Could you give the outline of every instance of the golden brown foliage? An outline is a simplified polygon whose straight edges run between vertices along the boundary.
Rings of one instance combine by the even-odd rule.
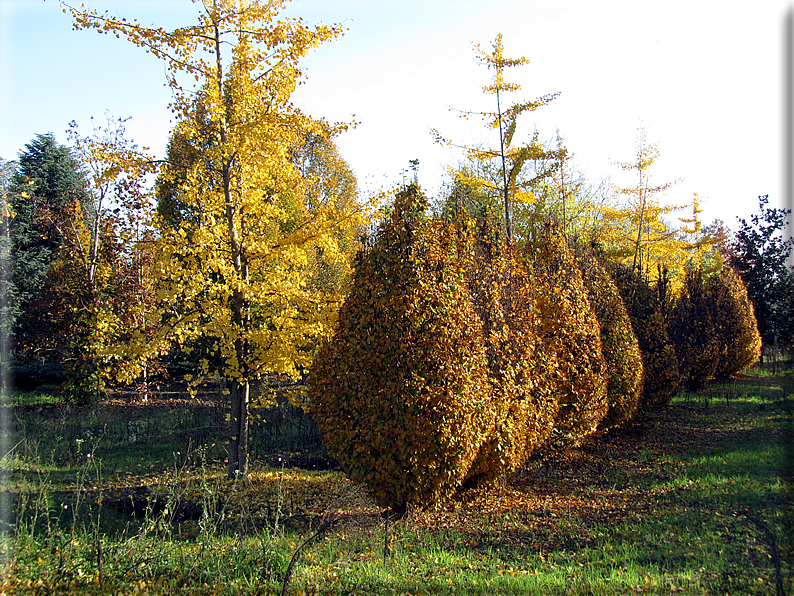
[[[481,325],[473,309],[458,256],[458,238],[452,226],[425,216],[427,202],[415,184],[398,194],[392,214],[379,231],[373,246],[358,256],[351,293],[341,309],[334,338],[321,349],[308,376],[312,413],[327,447],[353,481],[366,484],[381,507],[403,508],[406,504],[427,505],[456,490],[467,474],[493,419]]]
[[[720,272],[710,277],[709,283],[719,348],[719,362],[714,375],[723,378],[729,377],[752,366],[759,360],[761,351],[761,340],[752,304],[749,299],[746,288],[740,277],[729,266],[724,266]]]
[[[626,308],[615,284],[603,266],[597,260],[592,248],[580,245],[577,249],[577,260],[588,295],[589,300],[599,324],[602,344],[602,353],[606,363],[608,378],[607,386],[608,410],[606,415],[599,425],[600,429],[616,427],[635,418],[638,411],[643,379],[642,357],[637,338],[633,330]]]
[[[551,369],[536,336],[535,296],[531,281],[523,265],[514,258],[512,247],[499,238],[498,228],[485,218],[477,222],[477,233],[466,263],[467,281],[477,313],[481,321],[488,366],[488,379],[493,397],[493,417],[492,430],[482,446],[468,475],[475,482],[489,482],[513,471],[525,463],[530,453],[540,447],[550,435],[558,408],[557,402],[546,379]],[[457,222],[462,234],[467,234],[468,222]]]
[[[607,378],[598,322],[590,306],[582,278],[559,228],[547,224],[539,233],[535,242],[527,244],[526,253],[532,264],[537,292],[537,306],[540,319],[537,334],[556,357],[557,363],[549,378],[554,384],[560,407],[555,423],[553,440],[576,441],[594,431],[606,413],[608,404],[606,390]]]
[[[619,265],[612,268],[612,277],[618,288],[632,323],[633,329],[637,337],[643,363],[644,377],[641,406],[659,406],[667,404],[676,392],[680,383],[680,375],[675,350],[669,338],[657,294],[637,272]]]

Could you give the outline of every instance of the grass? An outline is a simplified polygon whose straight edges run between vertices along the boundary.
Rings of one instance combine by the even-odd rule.
[[[595,435],[578,448],[531,464],[495,487],[464,491],[455,500],[426,511],[415,511],[385,531],[380,512],[364,491],[333,470],[299,468],[294,462],[322,467],[323,456],[304,420],[305,435],[290,434],[289,416],[270,416],[273,426],[255,429],[252,469],[249,480],[227,481],[223,464],[223,410],[155,407],[74,409],[59,405],[14,406],[15,448],[3,460],[3,470],[9,475],[5,512],[12,513],[0,552],[6,593],[281,594],[290,560],[294,560],[287,587],[290,594],[791,594],[794,590],[792,470],[794,441],[792,380],[778,373],[711,384],[698,393],[677,396],[668,407],[647,413],[625,428]]]

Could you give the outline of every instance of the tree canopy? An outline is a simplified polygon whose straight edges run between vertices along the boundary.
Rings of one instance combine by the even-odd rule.
[[[329,137],[345,127],[311,119],[299,111],[289,100],[302,75],[299,62],[310,50],[342,33],[340,26],[307,27],[299,20],[277,18],[286,2],[203,0],[196,23],[170,31],[84,10],[71,9],[76,26],[120,35],[164,61],[174,96],[172,107],[177,119],[168,159],[159,174],[160,195],[178,196],[182,217],[163,220],[157,261],[152,267],[157,280],[158,333],[119,349],[140,351],[139,367],[129,371],[136,376],[149,354],[166,351],[172,341],[184,344],[201,337],[223,364],[221,373],[228,381],[231,394],[229,476],[247,473],[247,434],[250,383],[271,373],[299,377],[311,362],[317,343],[329,333],[342,297],[337,290],[309,283],[318,255],[331,266],[344,260],[337,231],[342,227],[356,228],[361,222],[361,210],[349,203],[314,204],[292,153],[312,134]],[[193,382],[211,373],[209,359],[202,358]],[[198,82],[196,88],[182,84],[188,77]]]

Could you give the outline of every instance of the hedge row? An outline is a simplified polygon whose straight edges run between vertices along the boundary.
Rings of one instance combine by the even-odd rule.
[[[475,221],[462,216],[451,223],[427,216],[427,201],[414,184],[398,194],[391,215],[383,222],[370,247],[358,254],[351,292],[340,312],[336,333],[319,351],[309,375],[309,397],[313,415],[327,447],[353,481],[366,484],[381,507],[403,510],[409,505],[427,505],[452,494],[462,485],[490,482],[522,466],[537,450],[573,444],[595,431],[617,427],[633,419],[641,407],[667,404],[682,379],[693,384],[715,373],[729,376],[752,362],[758,347],[754,318],[739,279],[728,270],[708,279],[693,271],[669,316],[670,336],[658,292],[633,270],[603,264],[595,247],[577,246],[573,254],[560,230],[548,224],[519,247],[501,241],[498,227],[484,217]]]

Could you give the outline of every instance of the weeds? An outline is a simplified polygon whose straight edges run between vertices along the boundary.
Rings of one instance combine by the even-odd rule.
[[[140,592],[154,594],[295,594],[300,593],[549,594],[680,593],[781,594],[792,593],[792,456],[794,399],[778,375],[710,385],[699,393],[677,397],[668,408],[642,416],[634,425],[592,437],[577,448],[533,463],[495,488],[463,491],[456,501],[385,524],[381,513],[362,490],[332,471],[306,471],[291,466],[285,453],[261,453],[261,460],[276,464],[273,468],[254,461],[248,480],[228,481],[221,457],[221,437],[191,444],[191,438],[125,409],[117,419],[98,408],[90,418],[60,406],[21,406],[10,451],[1,459],[2,471],[10,476],[14,514],[6,518],[0,544],[6,593],[52,594]],[[169,419],[198,427],[211,425],[189,414],[172,412]]]

